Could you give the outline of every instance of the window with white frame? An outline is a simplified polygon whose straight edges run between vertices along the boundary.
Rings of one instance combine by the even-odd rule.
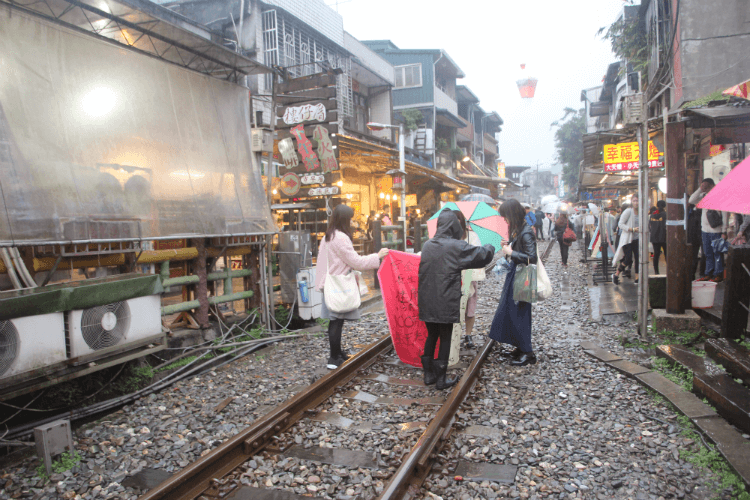
[[[396,83],[395,88],[403,88],[418,87],[422,86],[422,66],[420,62],[419,64],[399,66],[394,68],[395,72],[395,77]]]

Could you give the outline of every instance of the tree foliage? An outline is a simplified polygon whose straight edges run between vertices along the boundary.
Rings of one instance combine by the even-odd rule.
[[[634,71],[640,71],[645,73],[650,59],[650,49],[648,43],[648,39],[640,24],[637,15],[627,20],[624,15],[608,27],[603,27],[598,30],[597,35],[610,42],[612,51],[619,60],[626,61],[632,64]]]
[[[555,145],[557,152],[557,159],[563,166],[563,179],[565,184],[569,189],[577,185],[578,181],[580,165],[583,159],[583,144],[582,139],[586,129],[585,124],[585,109],[576,110],[568,107],[566,107],[562,118],[552,123],[550,127],[556,127],[555,138]]]

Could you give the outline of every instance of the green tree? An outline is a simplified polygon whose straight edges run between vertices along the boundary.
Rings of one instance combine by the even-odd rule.
[[[550,127],[556,127],[555,138],[555,145],[557,152],[557,159],[563,166],[563,178],[565,185],[570,189],[577,185],[578,181],[580,165],[583,159],[583,144],[582,139],[585,132],[585,109],[576,110],[568,107],[566,107],[562,118],[552,123]]]

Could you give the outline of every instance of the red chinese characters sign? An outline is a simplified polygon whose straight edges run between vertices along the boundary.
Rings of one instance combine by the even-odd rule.
[[[604,145],[603,154],[605,168],[605,172],[617,172],[622,171],[637,170],[639,167],[640,154],[637,141],[628,143],[612,144]],[[656,147],[651,140],[648,144],[648,164],[650,168],[658,168],[664,166],[663,159],[663,155]]]

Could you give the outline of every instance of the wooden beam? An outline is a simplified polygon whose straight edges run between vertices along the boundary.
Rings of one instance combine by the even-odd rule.
[[[291,104],[313,100],[328,99],[335,99],[337,96],[337,88],[334,86],[330,87],[327,87],[302,91],[298,92],[280,95],[277,95],[277,102],[281,104]]]
[[[667,288],[670,292],[667,296],[666,311],[671,314],[684,314],[685,310],[684,296],[690,291],[688,270],[689,264],[686,260],[686,233],[683,225],[667,225],[667,248],[669,249],[667,259]],[[666,137],[666,159],[667,197],[681,199],[686,192],[686,173],[684,148],[686,127],[684,122],[668,123],[665,131]],[[682,220],[687,216],[681,204],[667,203],[667,221],[675,221]],[[641,213],[641,219],[645,220],[645,216]],[[688,285],[686,293],[686,282]]]
[[[288,94],[294,92],[314,89],[323,87],[336,86],[336,76],[334,75],[325,74],[323,75],[315,76],[310,78],[298,79],[283,83],[277,85],[277,94]]]

